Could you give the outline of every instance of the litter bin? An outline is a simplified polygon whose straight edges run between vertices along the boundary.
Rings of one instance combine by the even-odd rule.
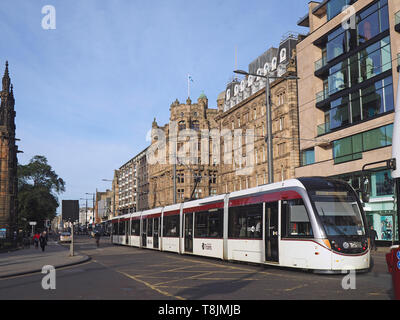
[[[386,253],[386,259],[389,273],[391,273],[392,277],[393,289],[394,295],[396,300],[400,300],[400,250],[399,246],[392,246],[391,249],[390,253]]]

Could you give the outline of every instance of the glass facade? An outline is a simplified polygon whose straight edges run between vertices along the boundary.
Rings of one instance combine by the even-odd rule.
[[[390,38],[386,36],[385,38],[369,46],[350,57],[331,67],[329,71],[328,82],[328,90],[330,96],[342,90],[364,82],[384,72],[392,69]]]
[[[342,12],[343,8],[346,6],[356,2],[358,0],[330,0],[327,4],[327,15],[328,21],[330,20]]]
[[[360,159],[362,159],[362,152],[368,151],[392,145],[393,124],[367,131],[362,133],[344,138],[333,142],[333,153],[334,163],[338,164],[349,161]]]
[[[335,100],[330,103],[330,109],[328,112],[329,117],[328,121],[330,130],[331,130],[372,118],[394,110],[394,101],[392,75],[381,80],[379,80],[367,87],[359,89],[351,93],[345,95]]]
[[[396,205],[394,201],[394,194],[395,188],[393,178],[392,180],[390,170],[381,168],[371,173],[371,194],[370,201],[364,204],[364,210],[366,214],[368,225],[368,229],[371,225],[377,233],[378,241],[385,241],[392,242],[398,240],[397,229],[397,216]],[[360,189],[362,173],[360,172],[354,172],[352,173],[336,176],[334,178],[343,180],[349,183],[356,191]]]

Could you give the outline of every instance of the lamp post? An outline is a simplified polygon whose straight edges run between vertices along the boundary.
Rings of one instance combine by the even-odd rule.
[[[267,148],[268,170],[268,182],[269,184],[274,182],[273,163],[273,155],[272,134],[272,116],[270,100],[270,79],[287,79],[285,80],[294,79],[300,79],[296,76],[280,77],[275,76],[271,76],[268,74],[265,76],[251,73],[241,70],[235,70],[234,73],[249,76],[261,77],[266,79],[266,117],[267,135],[265,139],[267,143]]]

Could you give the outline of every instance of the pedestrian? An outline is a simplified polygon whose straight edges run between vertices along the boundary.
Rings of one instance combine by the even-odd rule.
[[[95,232],[95,235],[94,235],[96,242],[97,247],[99,247],[100,236],[101,236],[99,231]]]
[[[47,244],[46,235],[44,231],[40,236],[39,238],[40,246],[43,252],[45,251],[45,247]]]
[[[40,236],[38,232],[36,232],[33,238],[33,241],[36,249],[38,249],[39,241]]]
[[[374,240],[378,238],[377,233],[373,228],[373,226],[370,227],[370,232],[369,237],[370,235],[371,251],[373,248],[376,252],[377,250],[376,244]]]

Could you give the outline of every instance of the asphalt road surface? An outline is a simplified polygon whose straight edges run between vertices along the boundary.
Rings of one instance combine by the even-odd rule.
[[[91,257],[90,261],[80,265],[56,270],[56,288],[52,290],[43,290],[42,285],[43,274],[34,274],[0,280],[0,300],[132,300],[183,301],[188,300],[221,302],[222,301],[279,300],[384,300],[393,299],[391,287],[391,276],[387,271],[384,252],[374,253],[374,266],[371,272],[355,276],[354,282],[350,282],[345,279],[346,275],[319,275],[303,271],[220,261],[220,260],[128,247],[110,245],[109,238],[102,238],[100,248],[96,247],[95,240],[83,235],[75,238],[75,249]],[[343,288],[343,283],[351,284],[347,290]]]

